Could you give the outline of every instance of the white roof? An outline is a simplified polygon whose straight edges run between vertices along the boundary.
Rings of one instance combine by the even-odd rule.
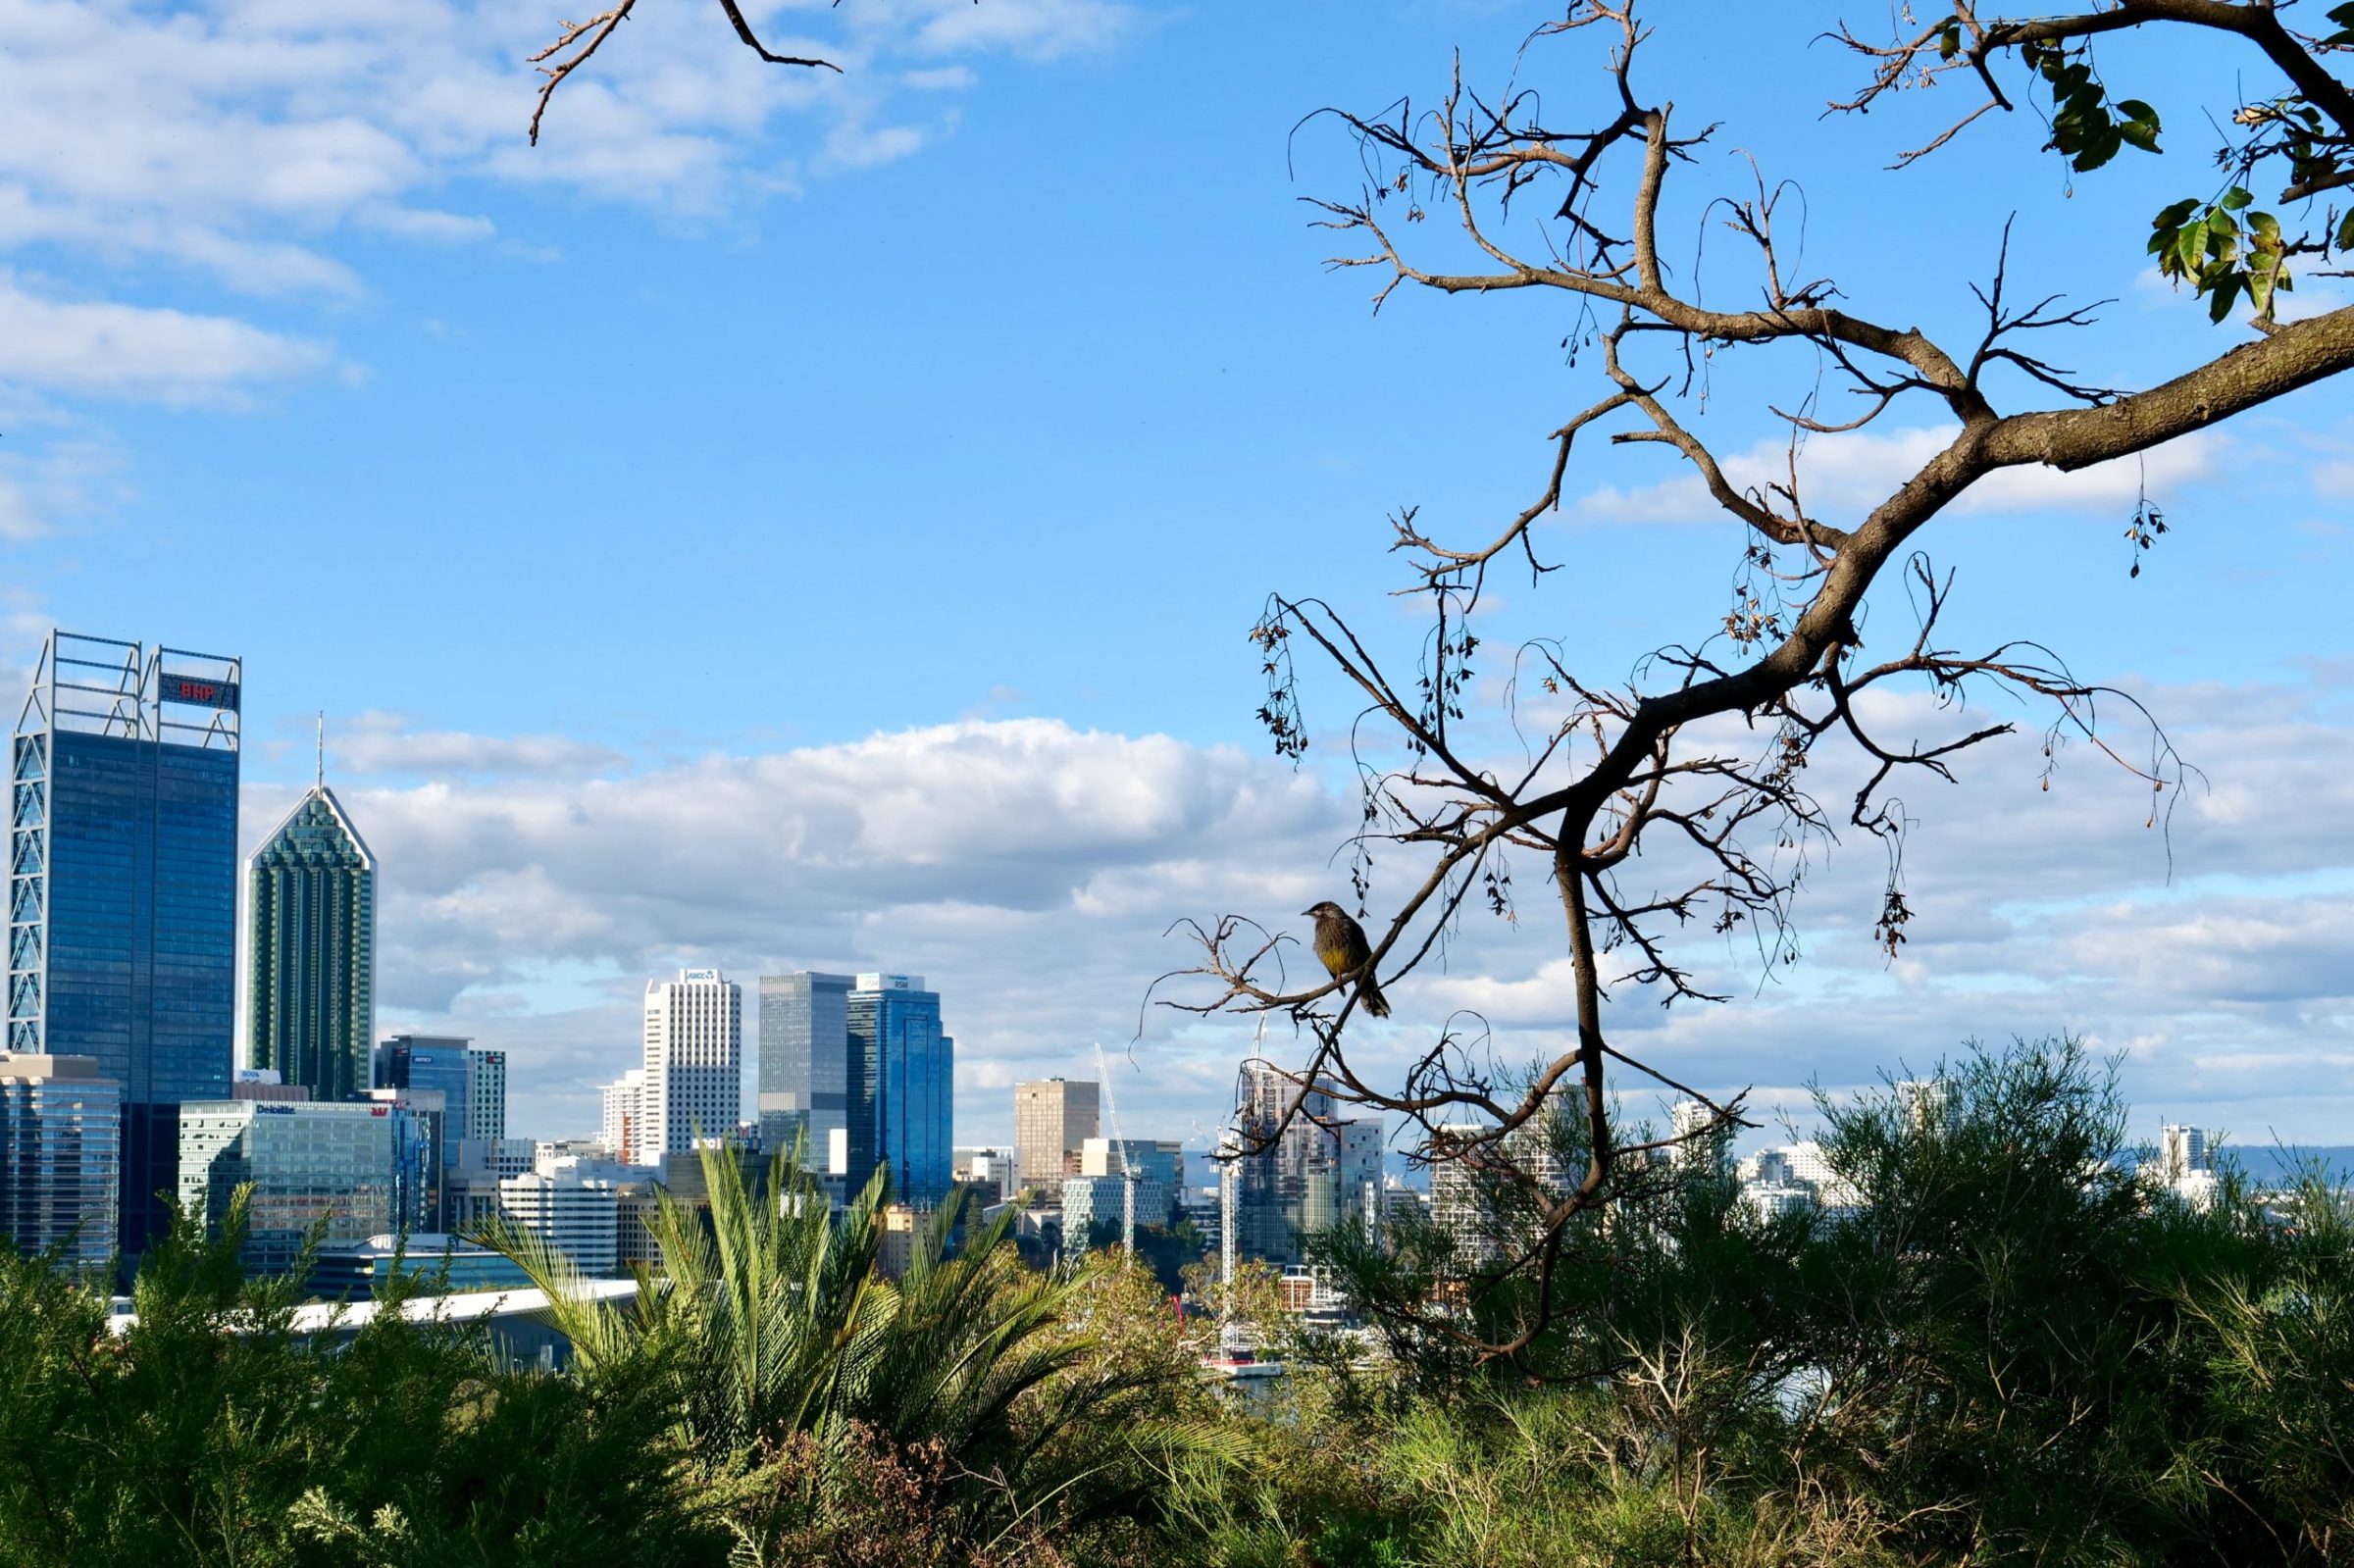
[[[413,1297],[401,1304],[402,1316],[411,1321],[471,1322],[532,1316],[549,1309],[549,1294],[537,1289],[515,1289]],[[381,1305],[371,1300],[351,1303],[312,1303],[295,1308],[291,1326],[294,1334],[309,1335],[333,1329],[356,1329],[373,1319]],[[619,1304],[635,1299],[639,1288],[634,1280],[589,1280],[580,1282],[578,1293],[582,1299]],[[136,1325],[136,1314],[119,1309],[109,1319],[109,1332],[121,1336]],[[128,1298],[117,1297],[118,1306],[127,1308]]]

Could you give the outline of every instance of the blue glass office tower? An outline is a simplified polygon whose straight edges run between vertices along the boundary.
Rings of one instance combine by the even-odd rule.
[[[461,1142],[470,1124],[472,1071],[468,1062],[470,1038],[404,1035],[389,1037],[377,1048],[374,1073],[376,1088],[405,1091],[433,1091],[440,1094],[439,1116],[422,1115],[419,1119],[429,1126],[434,1164],[440,1173],[424,1222],[438,1229],[447,1224],[439,1196],[449,1191],[457,1173]]]
[[[120,1245],[128,1255],[141,1251],[178,1184],[179,1104],[228,1096],[233,1049],[236,838],[241,664],[233,658],[56,632],[45,644],[11,743],[6,1048],[12,1052],[94,1057],[101,1077],[121,1084],[124,1097]]]
[[[850,1063],[868,1093],[877,1160],[890,1164],[898,1200],[918,1208],[937,1207],[952,1190],[952,1038],[942,1033],[939,994],[923,988],[922,977],[867,974],[858,976],[845,1005]],[[862,1109],[853,1094],[852,1114]]]

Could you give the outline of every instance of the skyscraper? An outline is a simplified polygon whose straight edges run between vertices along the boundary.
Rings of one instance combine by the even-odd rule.
[[[851,1062],[872,1086],[875,1159],[890,1166],[898,1200],[918,1209],[944,1202],[952,1188],[953,1039],[941,1031],[940,995],[924,988],[922,976],[860,974],[847,999],[846,1014]],[[855,1164],[849,1173],[854,1185],[864,1179]]]
[[[757,1115],[762,1146],[772,1152],[792,1148],[796,1138],[802,1140],[804,1168],[815,1172],[846,1175],[856,1168],[861,1185],[874,1167],[871,1101],[852,1070],[847,1034],[847,1003],[853,977],[804,971],[759,979]],[[858,1129],[853,1133],[852,1094],[859,1095]]]
[[[53,632],[45,643],[12,741],[5,1049],[22,1054],[86,1056],[124,1092],[120,1244],[127,1254],[142,1251],[177,1182],[179,1104],[228,1094],[233,1054],[241,663],[234,658]]]
[[[360,1099],[371,1086],[369,1059],[374,1034],[376,859],[322,776],[250,858],[248,871],[247,944],[248,995],[247,1059],[249,1066],[278,1069],[284,1083],[310,1087],[314,1101]]]
[[[503,1050],[467,1048],[468,1079],[467,1123],[464,1137],[493,1152],[506,1136],[506,1058]]]
[[[1064,1176],[1078,1172],[1076,1163],[1086,1139],[1099,1136],[1100,1089],[1097,1082],[1054,1079],[1017,1083],[1014,1092],[1016,1181],[1043,1193],[1058,1190]]]
[[[644,1003],[644,1145],[632,1151],[638,1162],[660,1165],[663,1154],[691,1151],[697,1141],[730,1138],[737,1130],[741,1101],[741,987],[713,968],[680,970],[677,981],[647,983]]]

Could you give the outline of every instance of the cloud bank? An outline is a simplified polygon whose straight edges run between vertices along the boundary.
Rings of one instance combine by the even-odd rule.
[[[1356,815],[1321,779],[1235,749],[1078,730],[1051,720],[973,721],[755,756],[717,756],[639,774],[546,759],[544,745],[427,735],[426,757],[464,753],[466,777],[415,782],[384,720],[385,752],[335,746],[329,771],[384,863],[382,1026],[449,1029],[511,1049],[519,1128],[546,1135],[591,1124],[594,1087],[634,1059],[642,983],[678,965],[716,961],[741,979],[799,967],[913,970],[935,983],[959,1044],[959,1137],[1004,1139],[1016,1078],[1090,1070],[1092,1043],[1135,1056],[1120,1101],[1136,1130],[1182,1137],[1217,1123],[1241,1055],[1293,1050],[1288,1025],[1192,1021],[1146,1003],[1155,977],[1192,961],[1171,922],[1234,910],[1300,935],[1296,910],[1347,887],[1334,856]],[[2033,735],[1989,747],[1955,785],[1914,790],[1906,880],[1919,918],[1893,964],[1869,940],[1885,862],[1868,839],[1817,857],[1799,906],[1805,960],[1769,975],[1741,938],[1686,937],[1684,951],[1733,1003],[1662,1009],[1640,989],[1620,987],[1609,1022],[1622,1043],[1677,1077],[1722,1091],[1751,1087],[1763,1107],[1798,1102],[1809,1080],[1850,1086],[1902,1059],[1922,1066],[1964,1039],[2074,1031],[2127,1058],[2128,1088],[2147,1114],[2201,1117],[2249,1138],[2325,1138],[2354,1103],[2354,973],[2342,941],[2354,905],[2354,741],[2316,686],[2148,692],[2207,780],[2183,794],[2167,829],[2144,829],[2149,787],[2080,747],[2045,792]],[[1569,1029],[1568,979],[1545,885],[1523,866],[1519,924],[1469,916],[1439,961],[1392,989],[1398,1017],[1357,1045],[1385,1070],[1450,1019],[1477,1012],[1508,1062],[1557,1051]],[[245,811],[250,835],[276,821],[288,792],[255,789]],[[1403,855],[1378,862],[1374,910],[1406,885]],[[1826,755],[1817,788],[1831,802],[1849,785]],[[353,777],[366,758],[390,776]]]

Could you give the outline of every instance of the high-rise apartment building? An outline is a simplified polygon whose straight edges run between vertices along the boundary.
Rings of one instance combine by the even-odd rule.
[[[1715,1115],[1704,1101],[1685,1096],[1674,1101],[1670,1114],[1670,1136],[1676,1140],[1667,1151],[1670,1168],[1685,1176],[1722,1179],[1729,1175],[1732,1164],[1729,1127],[1717,1127]]]
[[[241,664],[232,658],[55,632],[46,639],[11,743],[5,1030],[0,1047],[22,1055],[87,1056],[124,1093],[119,1242],[127,1254],[142,1251],[177,1183],[179,1104],[227,1094],[233,1057]]]
[[[947,1199],[953,1186],[952,1149],[953,1039],[942,1031],[940,995],[925,988],[922,976],[861,973],[847,998],[846,1013],[851,1062],[863,1067],[871,1084],[876,1160],[890,1167],[898,1200],[920,1210],[936,1207]],[[853,1165],[852,1182],[863,1179]]]
[[[1100,1087],[1096,1082],[1055,1079],[1017,1083],[1014,1091],[1015,1144],[1015,1180],[1021,1185],[1045,1192],[1057,1191],[1064,1176],[1078,1173],[1077,1163],[1085,1140],[1100,1134]]]
[[[401,1155],[418,1142],[407,1112],[383,1103],[276,1103],[225,1100],[186,1102],[179,1115],[179,1196],[202,1209],[216,1228],[225,1217],[237,1188],[250,1185],[249,1228],[242,1257],[252,1272],[281,1272],[292,1265],[311,1227],[323,1220],[328,1242],[349,1242],[404,1228],[420,1229],[412,1215],[403,1213]]]
[[[643,1112],[646,1136],[644,1145],[632,1150],[639,1163],[659,1164],[664,1154],[691,1150],[699,1140],[723,1139],[736,1134],[741,1104],[741,987],[713,968],[681,970],[676,981],[648,983],[644,1002]]]
[[[467,1048],[468,1079],[466,1138],[491,1151],[506,1138],[506,1098],[507,1065],[504,1050]]]
[[[248,1066],[278,1069],[283,1083],[309,1087],[316,1101],[346,1101],[362,1098],[371,1085],[370,1054],[374,1037],[376,860],[323,777],[264,841],[248,862],[246,933],[247,1001],[246,1055]]]
[[[772,1152],[792,1148],[798,1138],[805,1170],[842,1175],[858,1168],[861,1182],[874,1170],[871,1088],[853,1069],[848,1044],[847,1007],[854,977],[804,971],[759,978],[757,1115],[762,1146]]]
[[[2185,1124],[2166,1124],[2161,1130],[2158,1151],[2158,1176],[2161,1181],[2172,1184],[2182,1182],[2190,1173],[2210,1168],[2207,1141],[2203,1129]]]
[[[120,1086],[100,1077],[93,1058],[0,1053],[0,1235],[30,1255],[64,1243],[66,1259],[80,1267],[104,1267],[114,1252],[118,1227],[122,1093]]]
[[[601,1087],[602,1116],[599,1143],[608,1154],[626,1164],[647,1163],[640,1157],[645,1145],[645,1073],[642,1067],[629,1069],[620,1079]]]

